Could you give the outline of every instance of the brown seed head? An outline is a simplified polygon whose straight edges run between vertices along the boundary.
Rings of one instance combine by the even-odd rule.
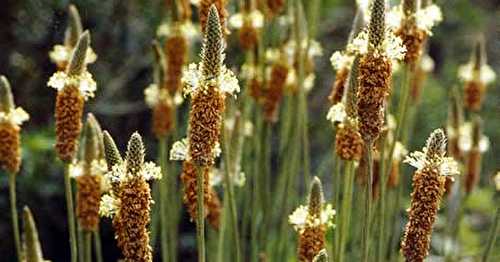
[[[408,214],[409,218],[401,245],[401,250],[407,261],[423,262],[428,253],[431,237],[433,225],[436,219],[439,207],[444,191],[446,177],[440,175],[439,171],[436,167],[428,166],[421,170],[417,170],[413,177],[413,191],[411,195],[411,205]],[[439,131],[435,133],[433,140],[437,141],[443,138]]]
[[[196,168],[192,163],[188,161],[183,161],[183,168],[181,176],[181,180],[184,186],[184,192],[183,201],[190,215],[192,221],[196,221],[197,211],[197,189]],[[209,200],[212,196],[211,195],[209,183],[209,167],[205,167],[203,176],[204,186],[204,200],[205,210],[207,210],[204,215],[209,215],[210,211],[208,207],[209,207]]]
[[[272,123],[277,121],[278,117],[280,103],[283,96],[283,93],[287,77],[288,77],[289,69],[285,64],[281,63],[275,63],[272,67],[267,89],[264,91],[266,92],[264,102],[263,108],[264,112],[264,116],[267,121]]]
[[[67,86],[58,92],[56,100],[55,111],[56,139],[56,151],[60,159],[65,162],[69,162],[74,158],[78,145],[78,140],[82,127],[81,119],[83,114],[84,106],[84,98],[79,90],[76,86]]]
[[[76,181],[77,185],[76,208],[76,214],[79,223],[82,229],[86,231],[94,231],[98,230],[99,222],[99,213],[101,193],[101,177],[89,174],[87,169],[86,174],[77,177]]]
[[[173,94],[181,89],[182,85],[182,70],[184,65],[186,64],[188,51],[188,44],[187,40],[183,35],[179,34],[174,34],[166,40],[164,49],[166,54],[167,63],[166,84],[167,89]]]
[[[485,84],[480,81],[476,80],[472,80],[465,83],[464,92],[464,106],[468,109],[472,111],[476,112],[480,110],[483,102],[486,91],[486,87]]]
[[[253,27],[252,22],[247,19],[246,19],[243,24],[239,31],[239,41],[240,45],[243,50],[250,50],[254,48],[258,42],[259,38],[259,34],[257,28]]]
[[[359,120],[359,131],[365,141],[374,141],[380,134],[384,125],[384,114],[385,98],[389,95],[392,70],[390,61],[386,58],[382,56],[375,56],[370,53],[368,55],[364,56],[360,59],[358,80],[357,103],[357,109]]]
[[[404,23],[395,33],[395,35],[401,38],[404,46],[406,47],[406,51],[404,59],[405,63],[413,68],[415,68],[420,58],[424,45],[425,41],[427,37],[427,33],[416,26],[415,23]]]
[[[21,161],[20,133],[20,127],[8,122],[3,122],[5,123],[0,123],[0,168],[10,173],[15,174],[19,172]]]
[[[347,161],[360,160],[362,155],[364,142],[356,126],[350,122],[343,124],[339,125],[336,133],[335,148],[337,155],[342,159]]]
[[[298,255],[299,261],[304,262],[309,262],[313,261],[314,257],[318,255],[319,252],[325,248],[325,240],[326,228],[324,225],[314,226],[315,227],[308,226],[300,233],[298,247]]]
[[[334,105],[342,101],[343,96],[345,89],[346,83],[349,75],[349,71],[348,68],[342,68],[336,71],[335,80],[333,83],[331,92],[328,98],[332,105]]]
[[[87,51],[90,46],[90,34],[88,30],[85,30],[81,35],[73,51],[67,70],[67,74],[70,76],[77,76],[82,74],[86,69],[86,59]]]
[[[285,0],[267,0],[267,6],[269,9],[272,15],[278,15],[282,10],[285,5]]]
[[[150,215],[152,198],[149,185],[142,177],[138,176],[121,183],[120,189],[118,195],[120,202],[120,207],[119,212],[113,217],[113,225],[118,246],[121,250],[124,257],[124,261],[129,262],[152,262],[152,249],[149,245],[150,241],[148,228],[150,223]]]

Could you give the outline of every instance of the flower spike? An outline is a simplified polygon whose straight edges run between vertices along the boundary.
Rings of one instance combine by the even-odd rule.
[[[64,45],[71,47],[75,47],[76,46],[80,36],[82,33],[83,29],[79,12],[75,5],[71,4],[68,9],[69,13],[69,23],[65,33]]]
[[[68,76],[77,76],[82,74],[86,69],[86,61],[87,51],[90,45],[90,34],[87,29],[80,37],[75,48],[71,57],[69,65],[67,71]]]

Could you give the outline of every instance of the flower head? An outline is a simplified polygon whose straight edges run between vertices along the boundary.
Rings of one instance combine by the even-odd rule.
[[[327,204],[322,210],[319,218],[309,219],[309,212],[307,206],[299,206],[289,217],[289,223],[293,226],[296,231],[301,231],[307,226],[312,226],[325,225],[328,227],[334,227],[333,219],[336,213],[331,204]]]
[[[478,72],[478,80],[485,84],[489,84],[496,80],[496,75],[495,73],[489,65],[485,64],[482,64]],[[467,63],[467,64],[460,66],[458,70],[458,76],[461,80],[465,82],[467,81],[471,81],[475,80],[475,75],[474,64],[472,63]]]
[[[387,13],[387,25],[393,28],[397,28],[401,27],[402,23],[408,21],[408,19],[415,22],[418,29],[422,30],[428,34],[428,35],[432,35],[432,28],[443,20],[441,9],[437,5],[433,4],[422,8],[418,8],[415,12],[407,16],[403,10],[403,6],[399,5],[392,8],[390,12]]]
[[[458,145],[461,151],[465,152],[469,152],[473,149],[474,145],[473,130],[473,123],[471,122],[464,122],[460,127],[458,131]],[[485,152],[489,149],[490,143],[490,141],[488,137],[482,134],[481,133],[479,140],[477,148],[478,148],[480,152]]]
[[[180,140],[175,142],[172,146],[171,150],[170,151],[170,160],[177,161],[181,161],[190,160],[189,145],[189,143],[188,138],[184,138]],[[221,148],[219,143],[217,142],[213,151],[214,157],[215,158],[219,157],[221,153]]]
[[[441,129],[436,129],[430,136],[427,141],[425,146],[422,151],[416,151],[411,153],[405,158],[404,162],[420,170],[428,166],[437,167],[441,176],[450,176],[459,174],[458,164],[453,158],[449,157],[445,157],[446,141],[446,137]]]
[[[404,46],[401,38],[395,35],[391,29],[385,30],[385,35],[383,39],[379,49],[375,49],[377,54],[385,56],[393,60],[401,60],[404,58],[406,51],[406,47]],[[368,53],[370,44],[369,43],[369,35],[366,30],[359,33],[357,37],[353,39],[352,43],[348,44],[347,51],[363,55]]]
[[[177,35],[179,34],[187,38],[192,40],[198,38],[200,35],[200,33],[196,26],[190,21],[186,20],[182,22],[172,23],[164,23],[159,26],[156,33],[158,37],[169,37],[173,35]]]
[[[242,28],[245,23],[251,23],[252,27],[258,29],[262,28],[264,24],[264,17],[262,13],[258,10],[256,9],[249,12],[236,13],[229,18],[229,25],[233,28],[238,28],[236,29]]]
[[[331,106],[327,114],[327,120],[328,120],[335,124],[336,123],[341,123],[346,119],[347,115],[345,108],[345,106],[343,102],[340,102],[336,104],[332,106]]]

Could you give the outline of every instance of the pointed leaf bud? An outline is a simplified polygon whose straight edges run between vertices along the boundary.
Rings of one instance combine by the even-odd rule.
[[[371,8],[371,15],[369,25],[369,47],[374,49],[378,49],[381,45],[384,39],[385,35],[385,8],[386,8],[385,4],[385,0],[373,0]]]
[[[202,55],[202,75],[205,80],[217,78],[220,74],[223,61],[223,52],[224,46],[222,29],[220,24],[219,15],[216,7],[213,3],[209,10],[208,16],[208,20],[203,42]]]
[[[97,146],[98,146],[97,151],[97,159],[104,159],[105,157],[104,149],[103,132],[101,127],[99,123],[95,117],[92,113],[89,113],[87,119],[87,120],[91,125],[93,129],[96,136]]]
[[[68,9],[69,15],[69,19],[68,26],[65,33],[65,38],[64,42],[66,46],[73,47],[71,48],[75,47],[83,30],[80,15],[75,5],[71,4]]]
[[[67,69],[67,74],[70,76],[77,76],[82,74],[86,69],[86,59],[87,51],[90,45],[90,34],[87,29],[80,37],[77,44],[74,49],[71,58],[69,65]]]
[[[167,68],[165,62],[165,56],[163,51],[158,41],[157,40],[153,40],[152,45],[155,61],[155,68],[154,66],[155,74],[154,78],[155,77],[154,81],[158,86],[158,88],[162,88],[164,86],[165,80],[165,76]]]
[[[432,161],[436,159],[437,158],[441,158],[445,154],[447,139],[445,134],[442,129],[435,129],[430,135],[426,142],[427,152],[426,158],[428,161]]]
[[[33,216],[29,208],[26,205],[23,210],[24,232],[24,242],[23,244],[24,254],[26,261],[35,262],[44,262],[43,256],[35,221],[34,222]]]
[[[314,177],[312,182],[311,183],[308,203],[308,212],[310,216],[319,217],[321,213],[321,209],[324,202],[323,191],[321,182],[319,178],[318,177]]]
[[[98,151],[98,140],[95,128],[92,125],[92,120],[90,120],[91,116],[89,115],[88,114],[87,120],[85,124],[84,136],[83,139],[83,156],[85,163],[89,165],[91,164],[93,160],[97,159]]]
[[[108,167],[109,171],[114,165],[122,163],[122,158],[118,149],[113,139],[110,134],[106,131],[104,131],[103,134],[104,147],[105,157]]]
[[[139,133],[136,132],[132,134],[128,143],[126,155],[127,167],[127,172],[133,175],[137,175],[142,168],[144,163],[145,154],[145,150],[144,145],[142,141],[142,138]]]
[[[0,112],[3,112],[8,113],[12,110],[14,110],[15,106],[12,93],[10,84],[8,80],[4,75],[0,76]]]

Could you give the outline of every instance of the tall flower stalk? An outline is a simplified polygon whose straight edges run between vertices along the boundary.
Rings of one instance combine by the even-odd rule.
[[[200,65],[191,64],[183,76],[185,94],[191,96],[191,107],[189,115],[189,122],[186,159],[192,162],[196,171],[197,197],[197,236],[199,261],[204,262],[206,258],[205,243],[205,206],[204,202],[205,190],[205,170],[214,164],[216,147],[219,143],[226,96],[239,92],[238,80],[234,77],[233,73],[224,66],[224,46],[223,29],[219,16],[221,11],[217,9],[216,5],[211,5],[209,11],[204,34]],[[237,230],[236,223],[233,223],[233,230]]]
[[[46,262],[49,261],[44,259],[36,225],[36,224],[31,211],[26,205],[23,210],[24,234],[23,246],[24,260],[22,261],[37,262]]]
[[[66,164],[65,177],[65,185],[71,252],[71,261],[75,262],[77,258],[76,230],[74,214],[73,199],[69,170],[69,164],[75,156],[78,145],[78,140],[82,127],[81,119],[83,114],[84,104],[87,99],[93,97],[96,88],[96,84],[91,75],[87,70],[87,57],[90,44],[90,34],[86,30],[80,37],[74,49],[69,63],[65,71],[56,72],[49,80],[47,85],[57,90],[57,95],[55,108],[56,130],[56,152],[59,158]]]
[[[325,205],[321,181],[316,176],[311,183],[308,199],[308,206],[299,206],[289,217],[289,222],[299,234],[298,257],[299,261],[312,262],[315,257],[325,248],[326,240],[325,238],[326,232],[329,228],[334,227],[333,220],[335,213],[330,204]]]
[[[131,137],[128,144],[125,159],[121,161],[121,157],[108,133],[106,133],[104,138],[107,164],[112,168],[106,175],[106,179],[111,186],[111,192],[102,196],[101,202],[100,215],[113,218],[113,226],[118,247],[121,249],[125,262],[152,262],[152,249],[150,245],[148,226],[150,222],[150,214],[152,199],[148,181],[161,178],[162,174],[161,169],[151,162],[145,162],[145,149],[141,137],[138,133],[134,133]]]
[[[404,161],[417,169],[413,177],[413,191],[411,195],[411,204],[408,212],[409,218],[401,245],[401,250],[406,260],[418,262],[424,260],[428,254],[433,225],[436,219],[442,196],[443,196],[446,176],[457,175],[459,170],[457,164],[451,157],[445,157],[446,151],[446,137],[444,133],[440,128],[431,133],[423,150],[411,153]]]
[[[21,149],[20,145],[21,141],[20,134],[21,129],[20,127],[23,122],[29,119],[29,115],[20,107],[15,107],[14,99],[12,93],[10,84],[7,78],[3,74],[0,78],[0,169],[8,173],[10,205],[14,240],[18,261],[23,261],[23,252],[21,246],[17,208],[16,193],[16,177],[19,172],[21,163]]]

